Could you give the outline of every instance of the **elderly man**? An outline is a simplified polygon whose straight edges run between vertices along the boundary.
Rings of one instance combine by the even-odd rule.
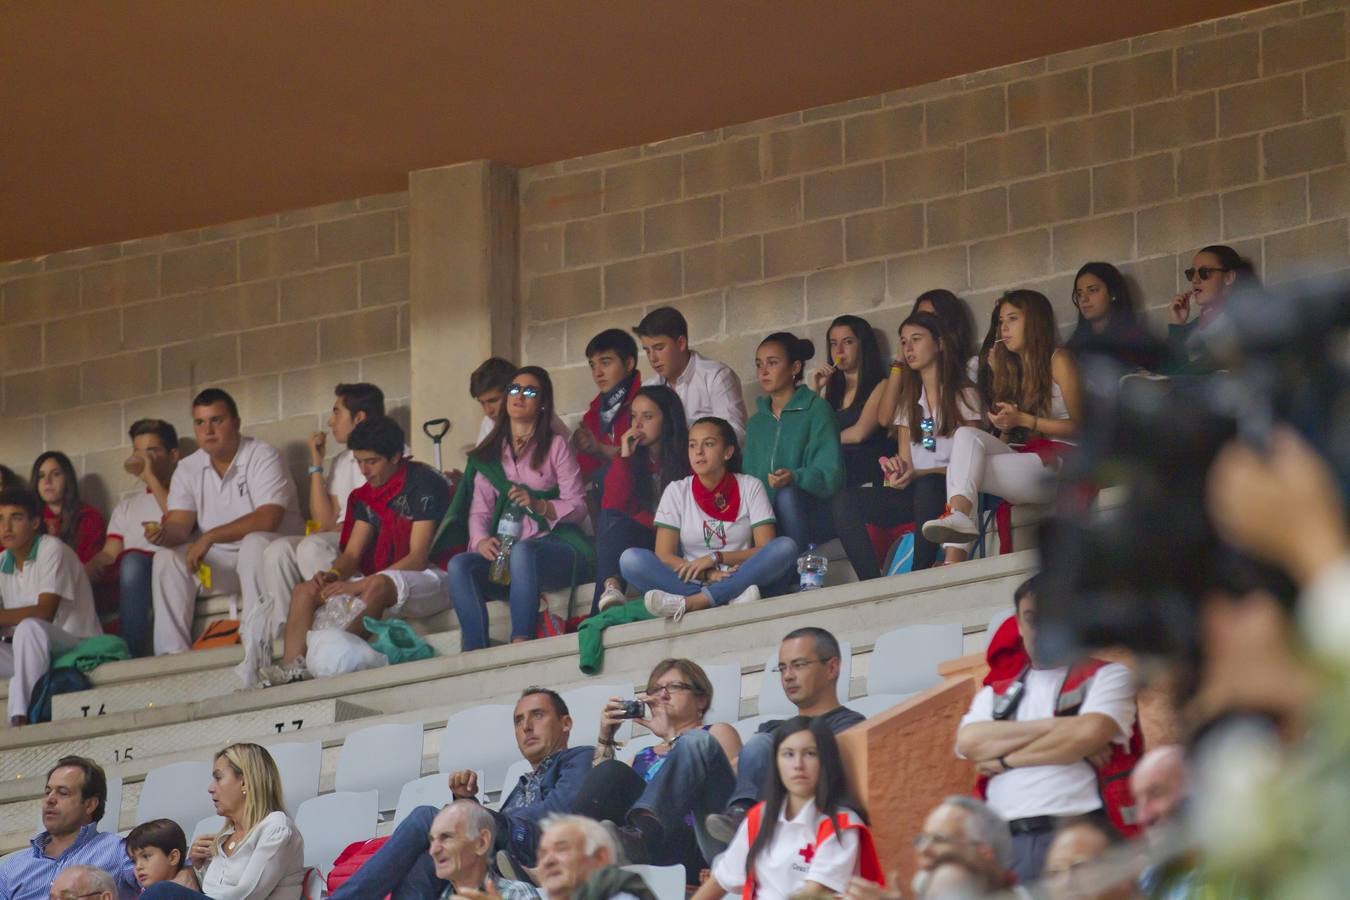
[[[495,820],[495,847],[505,858],[502,870],[510,876],[512,866],[533,866],[542,820],[553,814],[571,811],[581,785],[590,769],[594,748],[590,746],[568,748],[572,720],[565,702],[556,692],[539,686],[526,689],[514,708],[515,735],[520,752],[533,768],[502,802],[500,812],[488,812]],[[332,894],[335,900],[360,900],[392,894],[393,900],[440,896],[448,885],[435,873],[432,859],[428,854],[428,835],[437,812],[434,806],[421,806],[407,816],[384,846]],[[478,790],[476,773],[466,770],[449,775],[450,792],[458,799],[475,802]]]
[[[97,824],[103,817],[106,802],[107,786],[103,770],[91,760],[76,756],[61,758],[48,773],[42,811],[43,830],[31,840],[31,849],[13,854],[0,863],[0,898],[7,900],[42,900],[49,895],[55,899],[57,877],[66,869],[91,868],[113,873],[114,886],[109,889],[125,900],[136,897],[139,891],[132,863],[114,826],[106,833],[99,832]]]
[[[93,897],[99,900],[114,900],[117,896],[117,885],[113,878],[106,872],[96,867],[87,865],[75,865],[62,870],[51,883],[49,894],[50,900],[88,900]]]
[[[435,865],[435,876],[449,884],[442,895],[442,900],[457,896],[479,900],[496,894],[505,900],[536,900],[538,893],[532,885],[503,878],[495,872],[491,861],[496,835],[496,824],[492,813],[474,801],[456,800],[442,809],[433,820],[429,833],[429,854]]]
[[[1131,776],[1131,785],[1139,811],[1139,819],[1156,864],[1146,870],[1140,880],[1141,887],[1149,897],[1184,896],[1197,877],[1196,867],[1198,862],[1195,852],[1187,848],[1183,827],[1187,786],[1186,763],[1183,749],[1176,745],[1165,745],[1149,751],[1140,760]]]
[[[538,876],[549,900],[656,900],[654,895],[640,876],[616,866],[617,850],[609,833],[595,820],[576,815],[556,815],[545,820],[538,853]]]

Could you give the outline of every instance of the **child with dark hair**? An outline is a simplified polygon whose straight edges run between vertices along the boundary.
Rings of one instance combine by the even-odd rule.
[[[857,805],[848,795],[844,770],[835,737],[824,718],[798,716],[781,723],[773,735],[773,775],[764,786],[764,800],[749,810],[725,852],[713,860],[711,876],[694,895],[693,900],[714,900],[732,892],[754,900],[781,900],[807,894],[823,896],[844,894],[855,875],[883,886],[885,882],[874,841],[864,818],[856,810]]]
[[[200,891],[200,885],[187,856],[187,840],[181,827],[171,819],[157,819],[142,823],[131,830],[125,839],[125,849],[133,864],[136,878],[142,889],[161,882],[173,882],[193,891]]]
[[[97,555],[105,540],[106,524],[102,512],[81,500],[76,472],[67,454],[57,451],[46,451],[38,456],[32,467],[31,484],[43,502],[42,516],[44,533],[51,535],[71,546],[83,564]]]
[[[347,442],[366,480],[349,496],[341,537],[342,552],[330,567],[296,586],[290,596],[290,610],[286,625],[282,666],[268,671],[264,680],[270,684],[286,683],[306,677],[306,638],[319,608],[335,598],[355,598],[361,606],[345,615],[347,630],[363,638],[370,637],[362,622],[364,616],[424,618],[449,607],[446,563],[450,554],[433,549],[435,533],[450,504],[450,487],[442,474],[431,467],[405,458],[405,434],[397,422],[383,415],[364,419],[352,429]]]
[[[607,329],[592,337],[585,350],[592,377],[599,390],[572,437],[583,479],[598,489],[602,497],[605,470],[620,453],[620,439],[628,430],[631,423],[630,405],[641,383],[641,375],[637,367],[638,346],[630,334],[620,329]]]
[[[620,454],[607,469],[596,538],[596,573],[592,615],[625,602],[624,583],[620,568],[620,555],[630,547],[654,548],[655,538],[653,517],[662,494],[668,485],[688,475],[688,433],[682,405],[678,397],[670,388],[658,384],[640,387],[631,404],[631,424],[620,437]]]
[[[824,399],[802,383],[805,363],[814,355],[814,343],[785,332],[775,332],[764,339],[757,349],[755,361],[758,380],[765,394],[757,400],[757,411],[748,421],[745,448],[745,472],[765,483],[781,529],[802,551],[811,543],[820,543],[834,536],[829,502],[843,482],[843,463],[834,411]]]

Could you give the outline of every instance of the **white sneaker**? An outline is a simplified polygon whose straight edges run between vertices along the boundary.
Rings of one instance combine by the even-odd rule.
[[[726,604],[727,606],[757,602],[761,599],[761,592],[758,586],[752,584],[742,592]]]
[[[604,612],[613,607],[625,604],[627,601],[625,593],[616,587],[610,586],[605,588],[598,600],[598,612]]]
[[[676,622],[680,621],[686,611],[686,597],[682,595],[653,589],[648,591],[644,596],[644,603],[648,612],[655,616],[670,618]]]
[[[939,545],[949,543],[967,543],[977,538],[979,534],[979,528],[968,514],[949,508],[941,517],[924,523],[922,527],[923,536],[931,542]]]

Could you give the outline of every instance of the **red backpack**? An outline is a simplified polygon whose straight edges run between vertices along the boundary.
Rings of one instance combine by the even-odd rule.
[[[1128,746],[1112,742],[1112,755],[1104,765],[1096,769],[1098,788],[1104,809],[1113,825],[1125,837],[1134,837],[1140,832],[1135,802],[1128,780],[1144,751],[1144,743],[1137,712]],[[1080,711],[1093,677],[1108,661],[1090,658],[1070,666],[1056,699],[1055,716],[1073,716]],[[1017,676],[989,682],[995,696],[1003,696],[1013,685],[1022,681],[1027,671],[1024,667]],[[986,796],[989,777],[982,776],[977,779],[975,793],[982,801]]]
[[[861,821],[853,819],[847,812],[840,811],[835,817],[826,817],[820,822],[813,847],[818,847],[830,836],[835,833],[835,819],[844,829],[856,829],[859,837],[859,873],[861,877],[885,887],[885,880],[873,837],[867,825]],[[764,804],[760,802],[750,809],[746,814],[747,843],[752,846],[759,831]],[[753,867],[748,873],[742,891],[742,900],[753,900],[756,889]]]
[[[338,856],[328,876],[326,884],[329,892],[333,892],[350,878],[389,840],[389,836],[350,843]]]

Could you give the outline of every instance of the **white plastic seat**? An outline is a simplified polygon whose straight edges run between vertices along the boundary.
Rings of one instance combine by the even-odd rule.
[[[391,825],[396,828],[414,809],[420,806],[428,805],[440,808],[453,801],[454,797],[449,788],[449,775],[441,773],[433,773],[406,783],[401,789]],[[484,773],[478,772],[480,803],[484,798]]]
[[[188,838],[189,845],[198,838],[205,835],[216,835],[222,830],[226,822],[225,817],[218,815],[213,815],[204,818],[196,823]]]
[[[937,670],[939,664],[961,656],[964,642],[961,626],[957,623],[912,625],[886,632],[877,638],[870,660],[867,682],[868,694],[912,694],[936,685],[941,680]]]
[[[389,723],[372,726],[350,733],[345,740],[339,754],[335,778],[335,790],[341,792],[378,791],[380,810],[393,810],[403,785],[420,777],[423,745],[423,725],[419,722],[407,723]]]
[[[318,741],[305,742],[288,742],[264,745],[276,764],[283,788],[284,809],[293,818],[303,802],[318,795],[322,760],[322,743]]]
[[[757,731],[760,724],[769,717],[763,716],[752,716],[733,722],[733,726],[739,734],[743,744],[751,738]]]
[[[661,742],[661,738],[649,732],[638,737],[632,738],[616,754],[617,759],[631,766],[637,754],[643,749],[654,746]]]
[[[683,865],[658,866],[633,864],[624,866],[624,870],[637,874],[641,877],[658,900],[684,900],[686,893],[686,871]]]
[[[107,793],[103,816],[99,821],[97,830],[102,833],[118,833],[123,801],[123,779],[119,776],[107,777]]]
[[[361,793],[338,791],[320,795],[301,804],[295,818],[296,824],[304,839],[304,865],[316,867],[326,875],[331,869],[339,853],[353,842],[375,838],[378,821],[378,790],[369,790]]]
[[[741,667],[737,663],[702,665],[713,687],[713,695],[712,702],[705,716],[704,723],[734,723],[739,719],[741,692]]]
[[[532,767],[527,760],[521,759],[512,765],[507,771],[504,776],[500,793],[495,804],[498,809],[505,801],[518,784],[521,777],[530,772]]]
[[[573,724],[571,731],[572,742],[579,745],[593,744],[598,736],[602,710],[611,697],[619,697],[623,699],[633,699],[633,687],[620,684],[595,684],[560,692],[568,708]],[[614,740],[626,741],[631,734],[631,722],[625,721],[616,732]]]
[[[762,716],[773,718],[789,718],[797,715],[798,711],[784,693],[779,675],[774,669],[779,665],[778,650],[774,649],[766,661],[761,683],[758,701],[758,713]],[[840,666],[837,688],[838,701],[842,705],[847,704],[849,697],[849,686],[852,664],[852,645],[847,641],[839,640]]]
[[[202,819],[215,813],[214,806],[207,791],[211,778],[212,763],[200,761],[184,761],[158,767],[149,771],[145,777],[137,807],[135,823],[140,824],[154,819],[165,818],[173,820],[186,832]]]
[[[988,624],[985,639],[986,648],[1005,621],[1013,616],[1013,612],[1009,609],[1004,609],[992,616]]]
[[[521,758],[514,733],[513,716],[514,706],[505,704],[486,704],[458,711],[449,715],[442,733],[439,754],[438,770],[447,775],[459,770],[470,769],[481,772],[480,785],[498,785],[510,766]]]

